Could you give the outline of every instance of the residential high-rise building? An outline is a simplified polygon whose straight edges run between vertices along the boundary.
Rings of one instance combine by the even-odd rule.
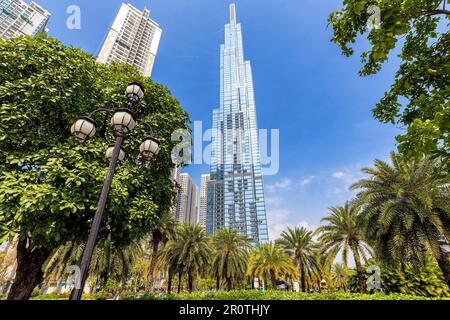
[[[208,187],[207,216],[206,221],[207,231],[210,235],[220,228],[235,228],[253,244],[269,241],[268,232],[259,143],[251,63],[244,59],[243,43],[241,26],[237,21],[235,4],[230,4],[230,23],[225,25],[225,41],[221,48],[220,108],[213,110],[213,120],[211,166],[211,180]]]
[[[47,27],[51,14],[36,3],[31,1],[30,5],[22,0],[0,0],[0,38],[5,40],[22,35],[34,36],[39,33],[47,33],[48,31]]]
[[[138,69],[141,74],[147,77],[151,76],[160,41],[162,30],[156,22],[149,18],[151,12],[146,8],[142,12],[130,4],[122,4],[122,5],[99,54],[97,61],[104,64],[109,64],[113,61],[124,63],[134,66]]]
[[[184,223],[190,223],[195,224],[197,223],[198,209],[198,188],[189,174],[184,173],[179,175],[179,180],[178,182],[181,188],[178,193],[177,200],[177,205],[176,210],[175,217],[179,222]]]
[[[210,179],[210,174],[205,174],[201,176],[201,184],[200,199],[199,220],[199,224],[204,227],[205,231],[206,229],[206,225],[207,205],[207,200],[208,186]]]
[[[177,195],[175,199],[175,203],[172,209],[172,212],[175,217],[177,215],[178,199],[179,190],[177,190],[177,184],[179,183],[180,179],[180,167],[176,166],[171,171],[171,179],[173,183],[175,191],[177,192]]]

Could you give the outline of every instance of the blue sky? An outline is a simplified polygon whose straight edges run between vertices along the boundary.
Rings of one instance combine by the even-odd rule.
[[[245,57],[252,61],[259,127],[280,130],[280,172],[265,179],[270,237],[274,238],[287,226],[305,225],[311,228],[318,226],[330,206],[342,205],[354,195],[348,191],[348,186],[361,176],[359,168],[372,165],[374,158],[388,159],[390,152],[395,149],[394,136],[399,132],[395,127],[378,123],[372,116],[371,109],[393,82],[398,60],[394,57],[378,75],[361,79],[358,74],[360,66],[359,53],[367,47],[367,42],[362,38],[355,47],[358,54],[350,58],[342,56],[337,46],[330,42],[332,31],[327,25],[327,18],[330,12],[339,8],[339,1],[295,0],[237,0],[237,17],[243,28]],[[147,5],[151,10],[151,17],[161,25],[163,34],[152,78],[157,82],[167,85],[195,121],[203,121],[204,129],[211,126],[211,110],[219,105],[219,47],[223,40],[223,26],[228,20],[228,0],[135,0],[130,2],[141,10]],[[97,54],[121,4],[119,0],[37,0],[40,4],[53,14],[50,24],[50,34],[65,43],[82,48],[93,54]],[[81,30],[66,29],[67,7],[73,4],[81,6]],[[210,171],[207,165],[194,165],[186,169],[200,185],[200,174]]]

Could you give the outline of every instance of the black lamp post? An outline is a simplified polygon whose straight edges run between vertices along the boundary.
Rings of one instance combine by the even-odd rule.
[[[97,209],[83,256],[81,264],[81,284],[80,288],[74,288],[71,294],[70,300],[80,300],[83,292],[86,280],[88,275],[88,271],[97,239],[102,218],[107,202],[113,178],[118,161],[124,160],[125,156],[125,152],[122,148],[123,142],[127,135],[136,127],[137,123],[142,123],[150,129],[150,134],[143,142],[140,147],[140,153],[144,159],[150,160],[156,156],[160,149],[159,142],[155,139],[151,125],[143,121],[137,120],[132,111],[134,106],[144,97],[144,92],[141,86],[135,82],[127,86],[125,94],[128,100],[126,109],[112,110],[101,108],[94,111],[88,116],[79,118],[71,128],[71,132],[74,137],[82,143],[96,134],[95,121],[91,118],[98,112],[109,112],[114,113],[111,120],[111,124],[115,134],[116,138],[115,144],[109,146],[106,152],[106,157],[109,161],[109,167],[108,171],[99,200]]]

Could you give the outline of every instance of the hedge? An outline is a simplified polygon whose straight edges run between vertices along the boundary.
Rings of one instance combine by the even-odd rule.
[[[419,296],[400,294],[395,294],[385,295],[381,293],[371,294],[360,294],[345,292],[317,293],[302,293],[279,291],[265,291],[265,292],[253,290],[254,291],[233,291],[227,292],[223,291],[215,292],[196,292],[191,294],[187,293],[175,294],[158,296],[156,295],[149,295],[141,297],[126,297],[125,300],[450,300],[449,298],[434,298]]]

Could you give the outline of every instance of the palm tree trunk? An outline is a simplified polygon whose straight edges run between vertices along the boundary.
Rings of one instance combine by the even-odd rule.
[[[276,280],[275,273],[272,271],[270,271],[270,275],[272,287],[273,290],[276,290],[277,286],[276,285]]]
[[[302,292],[306,292],[306,283],[305,270],[303,260],[300,260],[300,272],[301,280]]]
[[[178,288],[177,293],[180,294],[181,292],[182,276],[182,272],[180,272],[182,271],[178,272]]]
[[[173,277],[173,273],[170,271],[169,270],[168,277],[168,282],[167,293],[170,294],[171,294],[172,284]]]
[[[233,284],[231,278],[228,278],[227,281],[227,291],[231,291],[233,287]]]
[[[192,293],[193,291],[193,281],[194,281],[193,277],[192,272],[188,272],[188,289],[189,293]]]
[[[351,248],[354,256],[355,264],[357,272],[358,282],[358,286],[360,293],[367,293],[367,292],[364,275],[363,274],[361,262],[357,244],[356,242],[352,242],[351,244]]]
[[[443,274],[448,287],[450,288],[450,263],[449,259],[443,251],[441,249],[441,253],[439,257],[435,257],[441,270]]]
[[[149,293],[153,285],[153,276],[156,265],[158,250],[160,242],[159,240],[153,240],[152,243],[153,248],[152,251],[152,255],[148,274],[147,279],[147,284],[145,289],[145,293]]]

